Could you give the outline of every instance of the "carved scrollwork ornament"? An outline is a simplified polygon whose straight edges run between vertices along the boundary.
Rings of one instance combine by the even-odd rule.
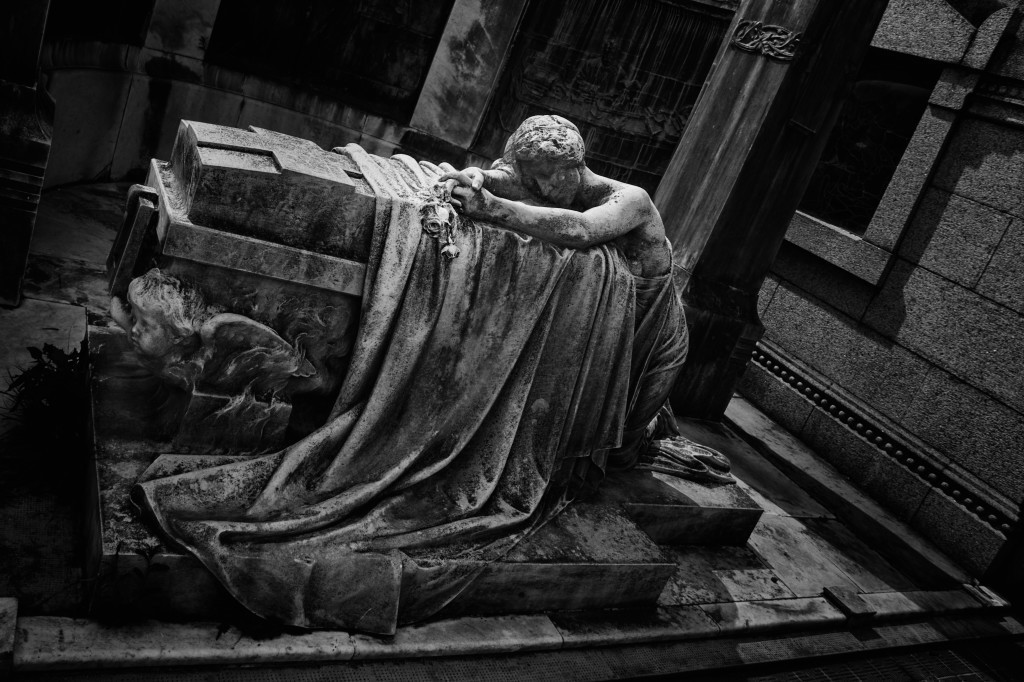
[[[802,34],[778,25],[766,25],[759,21],[749,20],[743,20],[737,25],[730,44],[735,48],[744,51],[765,56],[770,59],[781,61],[790,61],[794,59],[802,38]]]

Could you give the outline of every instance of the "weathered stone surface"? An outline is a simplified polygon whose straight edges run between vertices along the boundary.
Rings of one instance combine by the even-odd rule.
[[[243,99],[241,95],[210,88],[203,85],[176,80],[153,79],[147,75],[135,75],[132,79],[131,87],[119,132],[111,169],[111,177],[117,179],[125,177],[129,173],[147,169],[151,158],[169,159],[180,120],[197,120],[231,126],[236,124],[242,109]]]
[[[889,258],[889,253],[858,236],[798,211],[791,220],[786,236],[787,241],[870,284],[875,284],[881,279]]]
[[[773,632],[804,628],[816,625],[833,625],[842,623],[846,617],[823,597],[812,597],[783,600],[753,601],[720,604],[702,605],[701,607],[719,627],[722,633],[734,633]]]
[[[863,623],[868,620],[875,614],[875,610],[856,592],[838,586],[832,587],[828,586],[823,589],[823,595],[835,606],[841,610],[851,624]]]
[[[717,485],[695,482],[655,472],[634,470],[612,474],[600,490],[595,501],[620,506],[625,513],[648,536],[658,544],[676,544],[697,545],[701,544],[744,545],[763,511],[740,486],[734,485]],[[730,457],[732,452],[725,452],[725,456]]]
[[[900,416],[923,379],[928,367],[927,363],[915,355],[864,328],[832,308],[782,283],[763,317],[766,337],[864,401],[890,416]]]
[[[451,619],[400,628],[393,638],[384,639],[362,634],[351,635],[354,650],[353,659],[405,658],[462,655],[482,655],[512,652],[538,651],[558,649],[562,644],[560,633],[546,616],[519,616]]]
[[[219,0],[212,1],[208,0],[157,0],[153,7],[145,43],[147,47],[166,52],[200,59],[204,58],[219,6]]]
[[[150,177],[161,183],[170,203],[171,222],[221,230],[326,255],[338,256],[361,262],[367,260],[375,205],[375,197],[347,157],[324,150],[310,141],[258,128],[248,131],[183,120],[168,167],[155,165]],[[239,216],[238,206],[245,206],[244,218]]]
[[[411,122],[413,127],[465,148],[473,142],[499,77],[526,1],[500,2],[493,0],[456,0],[425,80]]]
[[[915,584],[879,554],[875,539],[868,537],[866,541],[859,538],[840,522],[832,519],[801,519],[802,524],[808,529],[810,541],[835,565],[857,585],[857,593],[914,589]],[[836,590],[845,589],[840,585],[835,585]]]
[[[776,572],[748,547],[662,547],[663,551],[679,566],[670,580],[666,585],[658,601],[661,606],[689,605],[741,601],[784,599],[795,597],[794,593],[783,583]]]
[[[653,604],[676,568],[660,549],[617,508],[599,504],[577,504],[571,506],[499,561],[487,565],[479,577],[443,611],[442,615],[525,613],[547,610],[578,610],[625,607]],[[416,559],[431,560],[433,552],[425,550],[413,553]]]
[[[961,15],[948,3],[943,0],[894,0],[888,4],[884,16],[872,40],[872,46],[898,52],[911,54],[929,59],[954,63],[959,62],[966,51],[974,34],[974,26]]]
[[[960,611],[978,610],[981,606],[979,602],[961,588],[954,590],[930,591],[921,590],[896,592],[883,592],[860,595],[861,599],[875,612],[878,618],[895,617],[920,614],[939,614]]]
[[[1024,473],[1020,465],[1020,444],[1024,442],[1024,416],[938,368],[933,368],[900,423],[924,440],[946,454],[959,465],[1014,502],[1024,501]]]
[[[975,575],[983,574],[992,564],[998,552],[1006,544],[1006,538],[939,490],[933,490],[926,498],[912,520],[912,524],[951,556],[959,561]]]
[[[1021,315],[996,304],[950,281],[901,260],[896,265],[863,319],[865,323],[896,343],[916,351],[958,377],[993,394],[1016,409],[1024,409],[1024,336],[1021,331],[1024,320]],[[889,412],[897,420],[902,414]]]
[[[253,126],[294,136],[311,141],[324,150],[359,141],[362,134],[361,128],[366,118],[365,112],[354,116],[354,109],[343,112],[348,117],[324,118],[318,117],[305,108],[296,110],[259,100],[248,96],[243,103],[237,126],[244,129]],[[300,104],[307,105],[304,98]],[[328,110],[326,106],[321,105],[321,109]],[[348,121],[352,125],[346,125],[344,121]]]
[[[1017,219],[1012,222],[983,272],[976,288],[977,292],[1013,309],[1018,312],[1024,314],[1024,219]]]
[[[976,119],[965,119],[958,129],[947,150],[934,180],[936,186],[947,191],[969,198],[997,209],[1021,216],[1024,208],[1024,131]]]
[[[131,83],[131,76],[125,73],[86,69],[79,70],[63,69],[52,72],[48,80],[48,91],[60,105],[55,108],[54,141],[44,181],[45,188],[72,182],[109,178],[120,126]]]
[[[820,594],[823,585],[841,585],[853,590],[857,588],[856,583],[815,544],[813,533],[802,520],[765,514],[752,535],[749,544],[775,571],[787,587],[799,597],[812,597]]]
[[[750,441],[758,444],[758,450],[804,488],[828,504],[837,516],[863,537],[869,537],[899,568],[927,586],[945,586],[964,583],[969,575],[907,524],[892,517],[873,499],[854,486],[831,465],[823,461],[802,442],[776,426],[747,401],[737,397],[730,405],[726,417],[733,428],[743,431]]]
[[[791,479],[765,459],[751,444],[749,434],[724,425],[704,422],[676,420],[681,422],[681,430],[692,439],[722,449],[728,449],[730,462],[739,487],[746,491],[767,513],[785,516],[807,517],[832,517],[831,512],[820,504]],[[742,439],[735,434],[742,433]],[[732,444],[738,441],[742,446]]]
[[[901,244],[899,256],[969,288],[974,287],[988,264],[1010,221],[1009,216],[978,203],[934,188],[926,194]]]
[[[11,672],[13,661],[17,623],[17,609],[18,603],[16,598],[2,597],[0,601],[0,676],[5,677]]]
[[[649,609],[624,609],[588,612],[550,614],[550,618],[561,637],[563,647],[585,647],[619,645],[636,642],[674,641],[714,637],[720,632],[718,626],[698,606],[678,606]]]
[[[907,520],[911,518],[931,488],[922,480],[833,416],[815,408],[798,436],[819,455],[834,466],[855,484],[892,511],[898,519]]]
[[[772,271],[780,278],[806,291],[847,315],[855,319],[859,319],[873,296],[875,288],[862,279],[800,248],[784,243],[772,266]],[[888,261],[888,253],[884,258]]]
[[[957,113],[930,105],[925,111],[864,235],[865,240],[889,252],[893,251],[914,211],[943,149]]]
[[[171,624],[152,621],[142,621],[124,625],[102,624],[94,620],[47,617],[36,617],[19,624],[16,653],[20,672],[107,668],[160,667],[171,664],[186,665],[231,665],[283,663],[295,663],[303,661],[343,661],[353,658],[355,648],[350,635],[340,632],[310,632],[299,634],[280,634],[272,638],[254,638],[233,627],[225,629],[216,623]]]

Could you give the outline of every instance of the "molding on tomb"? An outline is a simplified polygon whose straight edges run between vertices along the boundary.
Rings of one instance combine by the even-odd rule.
[[[813,370],[788,357],[785,351],[770,342],[759,341],[751,355],[752,362],[792,389],[821,413],[840,423],[874,448],[877,453],[897,464],[932,488],[941,492],[965,511],[1005,536],[1018,520],[1011,502],[989,488],[975,476],[952,463],[940,453],[855,398],[847,394]]]

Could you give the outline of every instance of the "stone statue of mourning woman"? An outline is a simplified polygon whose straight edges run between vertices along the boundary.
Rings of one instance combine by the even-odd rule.
[[[469,587],[481,572],[618,469],[640,467],[715,482],[732,481],[723,457],[678,437],[666,400],[687,351],[686,326],[672,280],[672,256],[657,210],[644,190],[596,175],[585,166],[583,141],[576,127],[558,116],[530,117],[510,138],[504,156],[488,170],[441,167],[400,155],[383,160],[352,144],[342,150],[376,195],[375,231],[363,288],[359,328],[330,419],[316,431],[280,451],[187,472],[158,457],[132,493],[172,543],[194,554],[242,604],[260,616],[299,627],[352,629],[384,634],[437,613]],[[187,357],[215,356],[221,332],[236,341],[245,322],[204,310]],[[266,329],[249,328],[249,333],[278,349],[280,389],[317,379],[289,343],[272,344]],[[135,344],[165,347],[161,333],[139,328]],[[206,364],[188,368],[202,379]]]

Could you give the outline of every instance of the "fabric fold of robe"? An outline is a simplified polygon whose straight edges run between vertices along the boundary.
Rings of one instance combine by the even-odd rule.
[[[133,498],[174,542],[195,555],[246,608],[263,617],[300,627],[351,629],[390,635],[398,624],[428,618],[460,594],[487,564],[499,559],[562,508],[602,462],[593,454],[620,445],[627,409],[634,327],[635,281],[622,260],[611,246],[573,251],[464,218],[455,233],[461,256],[450,261],[440,253],[440,244],[421,230],[416,192],[434,182],[442,169],[401,156],[382,160],[351,144],[346,150],[377,194],[377,213],[359,329],[348,373],[330,419],[323,427],[281,452],[180,474],[180,460],[157,459],[133,491]]]

